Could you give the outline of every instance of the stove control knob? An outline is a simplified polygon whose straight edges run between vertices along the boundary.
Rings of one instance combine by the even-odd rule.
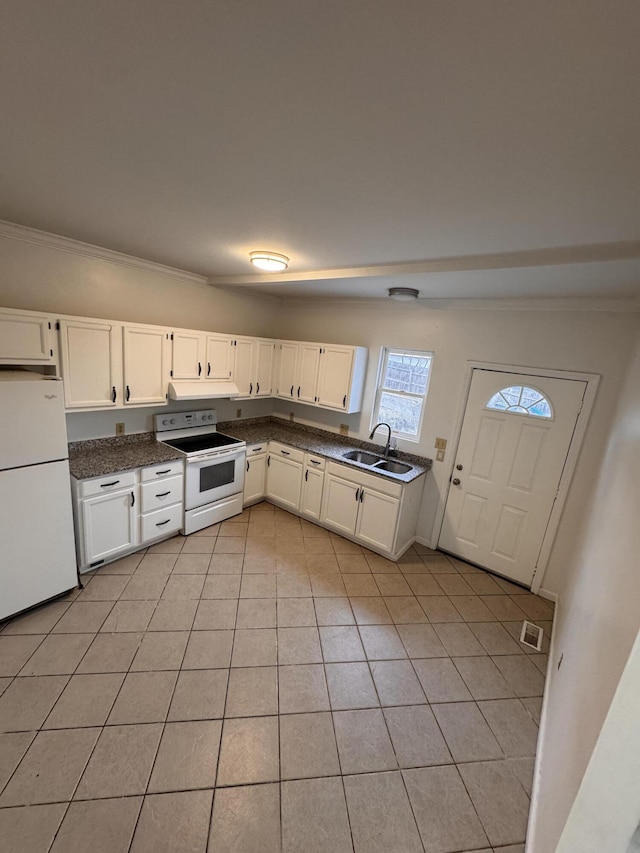
[[[211,415],[209,415],[208,418],[208,420],[211,420],[209,421],[213,420],[213,416]]]
[[[175,422],[176,422],[174,418],[173,417],[170,421],[170,424],[175,424]]]
[[[207,417],[206,415],[202,415],[202,420],[205,421],[206,421]]]

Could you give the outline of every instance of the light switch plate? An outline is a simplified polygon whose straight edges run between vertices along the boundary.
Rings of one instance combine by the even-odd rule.
[[[445,451],[443,450],[437,450],[436,455],[436,461],[439,462],[443,462],[445,458]]]
[[[435,443],[435,448],[438,450],[446,450],[447,444],[447,440],[443,438],[436,438]]]

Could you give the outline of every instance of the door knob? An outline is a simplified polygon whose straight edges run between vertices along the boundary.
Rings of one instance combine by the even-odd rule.
[[[458,486],[456,485],[460,485],[461,482],[459,478],[455,478],[452,480],[452,484]]]
[[[461,464],[457,464],[456,466],[456,470],[462,471],[463,469],[463,465]]]

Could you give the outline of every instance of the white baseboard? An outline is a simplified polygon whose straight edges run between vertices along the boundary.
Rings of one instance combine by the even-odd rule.
[[[553,602],[557,605],[558,599],[558,594],[556,593],[541,587],[538,592],[538,595],[543,598]]]
[[[432,544],[432,542],[428,540],[424,537],[419,536],[415,536],[413,541],[431,549],[436,551],[436,546]]]

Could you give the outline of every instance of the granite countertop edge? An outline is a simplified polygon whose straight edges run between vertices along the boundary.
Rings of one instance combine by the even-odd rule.
[[[365,449],[380,455],[382,446],[301,424],[292,425],[278,418],[266,416],[264,417],[217,423],[218,430],[251,444],[263,441],[277,441],[324,457],[353,469],[358,469],[393,482],[410,483],[431,469],[432,460],[411,454],[400,452],[393,458],[411,465],[413,470],[404,474],[393,474],[377,471],[368,466],[344,459],[343,454],[347,449]],[[70,474],[78,479],[89,479],[185,458],[184,454],[157,441],[153,433],[140,433],[124,436],[85,440],[68,443]]]

